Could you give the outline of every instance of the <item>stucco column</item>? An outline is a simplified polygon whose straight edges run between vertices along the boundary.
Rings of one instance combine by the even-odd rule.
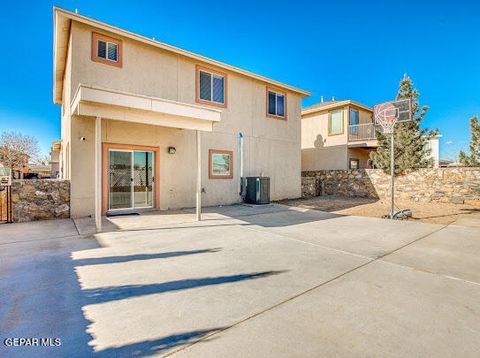
[[[95,122],[95,221],[97,232],[101,232],[102,221],[101,223],[102,211],[102,162],[101,133],[101,123],[102,125],[101,117],[96,117]]]
[[[201,138],[200,134],[201,134],[199,130],[196,130],[197,153],[197,171],[196,192],[196,217],[197,221],[201,221]]]

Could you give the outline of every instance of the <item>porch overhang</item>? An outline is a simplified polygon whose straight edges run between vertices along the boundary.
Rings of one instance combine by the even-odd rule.
[[[80,84],[72,102],[72,114],[131,122],[184,129],[207,131],[213,131],[213,125],[221,120],[221,110],[197,105],[179,102],[110,89]]]
[[[373,140],[367,140],[355,142],[349,142],[348,144],[348,148],[355,149],[353,148],[366,149],[373,149],[378,147],[378,141],[375,139],[371,139]]]

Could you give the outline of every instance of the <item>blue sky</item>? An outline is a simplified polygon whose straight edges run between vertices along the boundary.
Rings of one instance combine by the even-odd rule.
[[[304,106],[318,102],[320,98],[353,99],[369,106],[394,98],[404,71],[410,75],[421,94],[421,103],[431,107],[424,122],[425,127],[438,128],[443,136],[441,143],[441,159],[455,157],[459,149],[469,147],[469,118],[480,111],[480,3],[472,0],[440,1],[245,1],[228,3],[224,1],[104,1],[32,1],[3,1],[0,5],[0,39],[4,48],[0,57],[0,130],[14,130],[38,137],[43,152],[48,153],[51,141],[60,137],[60,107],[52,103],[52,70],[53,26],[52,7],[56,5],[105,22],[234,65],[313,92],[313,96],[303,101]]]

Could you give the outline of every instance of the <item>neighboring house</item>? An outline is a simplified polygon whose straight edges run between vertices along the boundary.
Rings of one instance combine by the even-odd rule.
[[[30,164],[29,167],[29,172],[27,177],[29,178],[33,178],[35,177],[40,179],[43,178],[50,178],[51,176],[51,167],[50,165],[36,164]]]
[[[377,142],[375,135],[375,127],[373,123],[373,112],[371,108],[351,100],[338,100],[326,101],[322,102],[302,109],[302,171],[317,170],[340,170],[364,168],[371,168],[371,162],[369,158],[370,152],[376,150]]]
[[[52,142],[52,146],[50,152],[50,162],[49,162],[51,169],[50,177],[53,178],[59,178],[60,176],[60,161],[61,145],[61,141],[56,140]]]
[[[146,208],[170,209],[195,206],[201,198],[203,205],[227,204],[240,202],[240,175],[249,176],[265,175],[271,178],[271,199],[295,198],[301,196],[301,147],[300,143],[301,99],[311,93],[161,42],[156,41],[62,9],[54,8],[54,103],[62,105],[61,177],[71,179],[71,216],[77,217],[95,214],[99,226],[99,213]]]
[[[29,155],[21,152],[12,150],[5,147],[0,147],[0,167],[10,167],[13,179],[23,179],[24,175],[29,172],[29,166],[28,162],[30,157]],[[9,163],[16,163],[13,165],[7,163]]]
[[[428,139],[425,145],[426,148],[431,150],[430,156],[429,157],[433,159],[434,165],[433,163],[433,167],[437,168],[440,167],[439,152],[439,138],[443,136],[439,134],[438,135],[431,137],[433,138]]]

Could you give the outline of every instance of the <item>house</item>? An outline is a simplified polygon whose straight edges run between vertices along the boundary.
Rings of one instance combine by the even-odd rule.
[[[28,154],[6,147],[0,147],[0,167],[7,167],[11,169],[12,179],[23,179],[25,174],[29,173],[29,164],[28,164],[30,157]]]
[[[337,100],[325,101],[321,102],[312,106],[304,108],[301,113],[302,117],[301,135],[302,159],[302,171],[327,170],[340,170],[364,168],[371,168],[371,162],[369,158],[370,152],[376,150],[377,142],[375,135],[375,127],[373,121],[373,109],[352,100]]]
[[[51,170],[50,175],[51,178],[59,178],[60,176],[60,159],[61,145],[61,141],[57,140],[56,140],[52,142],[52,144],[50,152],[50,162],[49,162]]]
[[[437,168],[440,167],[439,152],[439,140],[442,135],[438,134],[428,139],[425,145],[426,148],[431,150],[429,157],[430,158],[432,158],[433,162],[433,167]]]
[[[256,74],[59,8],[54,8],[54,103],[62,105],[61,176],[71,181],[71,217],[94,215],[100,227],[100,213],[137,210],[145,208],[170,209],[196,206],[198,219],[201,205],[230,204],[240,202],[240,176],[267,176],[271,178],[271,199],[301,197],[300,138],[301,100],[311,93]]]
[[[30,164],[29,167],[29,172],[27,176],[26,174],[26,178],[31,179],[39,179],[50,178],[51,172],[51,167],[50,165],[38,164]]]

